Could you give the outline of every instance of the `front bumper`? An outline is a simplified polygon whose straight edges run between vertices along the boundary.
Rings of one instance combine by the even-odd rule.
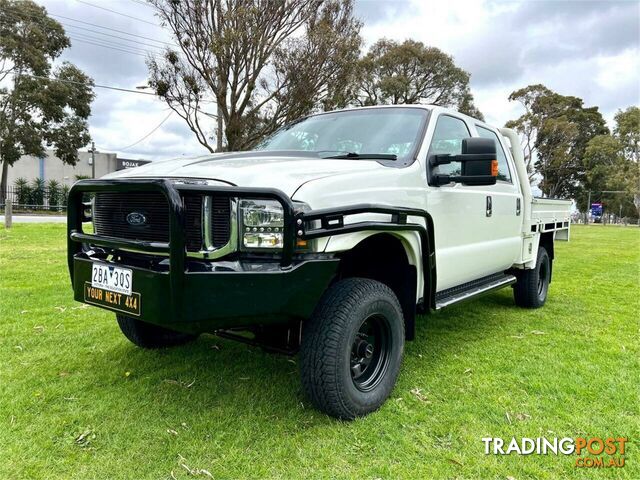
[[[304,319],[310,316],[314,307],[334,276],[337,268],[338,259],[308,260],[295,264],[289,269],[283,270],[276,264],[245,263],[242,270],[232,271],[225,265],[223,271],[216,271],[216,264],[226,262],[209,262],[210,271],[189,271],[184,274],[182,290],[176,295],[172,289],[169,271],[163,263],[154,268],[144,268],[118,263],[113,264],[132,269],[132,297],[136,303],[133,310],[125,305],[126,297],[115,295],[91,295],[91,282],[92,262],[111,263],[79,252],[73,259],[73,283],[75,300],[93,305],[179,331],[199,333],[225,328],[284,323],[294,319]]]

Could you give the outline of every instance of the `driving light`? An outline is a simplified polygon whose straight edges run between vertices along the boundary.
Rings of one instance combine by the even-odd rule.
[[[283,245],[284,213],[282,206],[278,201],[270,200],[256,200],[246,199],[240,201],[240,217],[242,237],[242,247],[249,249],[281,249]]]

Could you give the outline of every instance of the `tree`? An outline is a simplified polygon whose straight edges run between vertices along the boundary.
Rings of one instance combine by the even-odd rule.
[[[529,181],[533,183],[536,172],[534,166],[534,156],[536,152],[535,145],[538,131],[542,122],[542,116],[534,111],[534,107],[537,103],[540,97],[552,94],[552,91],[540,84],[513,91],[509,97],[509,101],[519,101],[525,109],[525,113],[515,120],[508,121],[505,126],[516,130],[521,136],[521,147],[523,151],[525,163],[529,177]]]
[[[90,104],[93,99],[92,80],[72,64],[65,62],[56,68],[52,68],[52,63],[70,44],[62,26],[56,21],[47,16],[46,10],[29,0],[0,0],[0,80],[10,85],[0,88],[0,162],[2,166],[2,179],[0,185],[0,195],[5,195],[8,170],[22,155],[44,156],[44,146],[54,147],[55,153],[63,162],[73,165],[77,162],[77,150],[88,143],[89,138],[86,121],[90,114]]]
[[[640,216],[640,203],[638,199],[640,192],[640,172],[638,166],[638,140],[640,136],[640,110],[636,107],[630,107],[626,110],[618,112],[614,118],[615,124],[612,135],[599,135],[592,138],[585,149],[584,162],[586,173],[585,189],[598,193],[596,198],[604,202],[607,207],[615,213],[621,212],[625,216]],[[606,193],[612,191],[622,193]]]
[[[586,192],[591,192],[591,195],[582,196],[579,206],[585,205],[585,211],[589,210],[588,202],[590,197],[591,201],[598,201],[603,202],[608,210],[612,208],[614,212],[618,212],[622,196],[618,194],[602,193],[606,191],[616,191],[621,190],[612,176],[624,161],[622,154],[622,144],[614,135],[597,135],[590,140],[585,150],[583,161],[585,169],[585,178],[583,186]]]
[[[632,106],[623,111],[619,110],[614,117],[615,124],[614,133],[622,143],[625,157],[637,163],[640,161],[640,108],[636,106]]]
[[[515,129],[521,134],[525,159],[531,180],[540,176],[539,186],[545,196],[561,196],[576,197],[583,193],[582,185],[585,179],[585,170],[583,159],[586,146],[593,137],[609,133],[604,120],[597,107],[583,107],[583,100],[577,97],[561,95],[539,84],[514,91],[508,98],[512,101],[518,101],[525,107],[525,113],[515,120],[507,122],[506,127]]]
[[[614,128],[614,133],[620,141],[625,162],[618,167],[613,175],[614,179],[616,179],[620,189],[625,190],[629,196],[633,199],[633,203],[636,209],[636,215],[640,218],[640,154],[639,150],[640,142],[640,108],[636,106],[632,106],[623,111],[618,111],[614,118],[616,124]]]
[[[482,121],[485,121],[484,115],[482,113],[475,105],[473,95],[467,90],[463,95],[456,109],[460,112]]]
[[[464,113],[483,119],[482,115],[473,104],[473,97],[469,90],[470,74],[455,65],[453,58],[435,47],[427,47],[423,43],[408,39],[402,43],[387,39],[381,39],[371,46],[368,53],[360,60],[359,64],[356,94],[356,103],[361,106],[385,104],[405,104],[428,103],[457,108]]]
[[[592,138],[586,147],[583,161],[586,173],[586,178],[585,189],[593,191],[601,191],[611,189],[611,176],[612,170],[624,160],[623,153],[623,147],[619,139],[612,135],[599,135]]]
[[[359,34],[361,23],[353,18],[353,0],[151,0],[164,24],[171,29],[178,49],[166,51],[161,60],[149,59],[150,84],[159,96],[184,120],[203,146],[213,152],[211,119],[220,118],[225,131],[218,133],[217,150],[223,148],[222,135],[226,140],[226,150],[241,150],[249,148],[284,124],[314,110],[327,110],[346,105],[348,99],[347,91],[358,58],[361,41]],[[217,104],[217,114],[206,111],[209,104]]]

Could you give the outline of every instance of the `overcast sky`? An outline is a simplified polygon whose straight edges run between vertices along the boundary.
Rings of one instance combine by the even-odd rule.
[[[363,36],[367,46],[382,37],[403,40],[411,38],[439,48],[454,56],[455,62],[471,74],[471,87],[477,104],[489,123],[499,126],[522,113],[519,106],[506,100],[511,91],[527,85],[541,83],[562,94],[582,97],[587,106],[598,105],[609,124],[618,109],[640,104],[640,1],[585,1],[397,0],[356,0],[356,15],[364,21]],[[149,52],[160,53],[164,42],[172,42],[169,32],[159,26],[152,9],[141,0],[36,0],[64,25],[73,44],[61,57],[77,65],[93,78],[96,84],[132,89],[147,82],[145,56]],[[96,88],[96,99],[93,104],[89,130],[99,150],[117,152],[123,157],[156,159],[205,153],[181,119],[170,111],[164,103],[151,95],[128,93]],[[94,28],[91,23],[114,30]],[[124,148],[145,138],[131,148]]]

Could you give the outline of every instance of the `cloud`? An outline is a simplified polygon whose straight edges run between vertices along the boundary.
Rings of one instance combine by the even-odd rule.
[[[471,86],[478,105],[491,124],[500,125],[522,113],[518,105],[507,100],[510,91],[531,84],[542,83],[562,94],[580,96],[588,106],[598,105],[609,123],[617,109],[640,103],[640,15],[638,3],[633,1],[528,1],[460,0],[444,2],[436,0],[356,0],[355,15],[364,21],[363,34],[367,46],[382,37],[403,40],[411,38],[439,48],[454,56],[456,63],[471,73]],[[146,82],[147,74],[145,55],[158,53],[173,40],[166,29],[72,0],[41,0],[41,4],[64,25],[72,40],[72,46],[62,56],[79,66],[99,84],[131,89]],[[97,89],[90,122],[90,131],[97,145],[109,150],[130,145],[144,137],[164,119],[168,112],[166,104],[153,96]],[[182,120],[174,113],[154,134],[121,153],[130,158],[163,158],[207,153]],[[133,1],[100,2],[94,0],[90,3],[158,24],[149,6]],[[121,31],[106,30],[87,24],[92,24]]]
[[[416,11],[416,6],[408,0],[361,0],[356,2],[354,11],[355,16],[361,20],[366,24],[384,21],[389,18],[393,18],[399,15],[406,15]]]
[[[500,125],[519,114],[519,108],[506,100],[511,91],[531,84],[542,83],[561,94],[578,96],[584,99],[586,105],[598,105],[609,123],[617,109],[640,103],[640,60],[640,12],[637,2],[617,1],[529,1],[511,2],[470,0],[451,2],[414,2],[415,12],[372,20],[364,27],[364,34],[368,45],[381,37],[401,40],[412,38],[437,47],[454,56],[455,62],[471,74],[471,84],[478,106],[492,123]]]
[[[633,45],[637,45],[640,37],[640,27],[638,5],[634,2],[617,3],[612,1],[601,6],[596,2],[556,2],[552,3],[540,2],[540,6],[536,3],[535,20],[529,23],[526,33],[528,40],[523,59],[529,65],[546,64],[570,58],[588,58],[598,55],[615,54]],[[521,11],[516,12],[516,18],[527,18],[532,9],[532,4],[524,4]],[[543,5],[548,11],[548,15],[539,15]],[[599,5],[598,9],[594,11],[592,3]],[[580,5],[592,8],[577,9]]]
[[[74,1],[46,0],[40,2],[57,21],[61,22],[71,40],[72,46],[63,53],[61,59],[74,63],[93,79],[96,84],[135,90],[137,86],[144,85],[147,79],[146,57],[160,54],[172,40],[169,32],[158,25],[153,25],[96,7],[102,7],[154,23],[159,23],[153,15],[153,8],[137,2],[91,2],[94,6]],[[143,138],[165,118],[169,111],[165,103],[152,95],[144,95],[142,90],[134,93],[95,88],[96,97],[92,105],[92,114],[89,120],[91,136],[101,151],[115,151],[129,158],[145,158],[156,159],[187,154],[201,154],[207,151],[195,139],[185,123],[175,115],[164,123],[157,131],[141,142],[123,151],[119,148],[128,146]]]

